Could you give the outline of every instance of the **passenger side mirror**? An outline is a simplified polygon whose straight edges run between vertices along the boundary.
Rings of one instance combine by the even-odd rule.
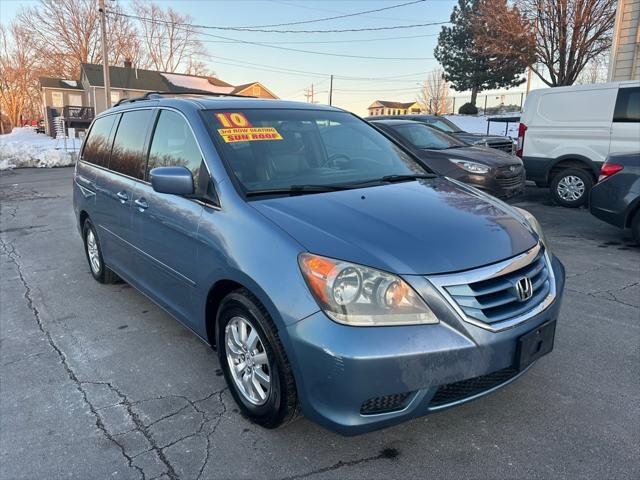
[[[194,194],[194,187],[193,178],[190,170],[183,166],[175,166],[173,167],[159,167],[153,168],[150,172],[150,178],[152,187],[156,192],[184,196]]]

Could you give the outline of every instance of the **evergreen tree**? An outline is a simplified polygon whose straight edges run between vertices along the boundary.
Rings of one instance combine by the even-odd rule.
[[[478,93],[483,90],[512,87],[522,84],[526,79],[520,75],[525,71],[528,64],[503,57],[492,57],[484,53],[483,49],[476,42],[474,33],[477,26],[478,11],[483,0],[458,0],[458,5],[454,7],[451,17],[452,27],[445,26],[439,34],[437,46],[434,53],[435,57],[443,67],[446,79],[456,91],[471,91],[471,103],[475,106]],[[494,13],[499,16],[499,11]]]

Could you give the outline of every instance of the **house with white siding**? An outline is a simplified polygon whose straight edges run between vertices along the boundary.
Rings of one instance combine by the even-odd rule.
[[[618,0],[613,41],[609,66],[608,77],[609,81],[635,80],[640,80],[640,0]]]

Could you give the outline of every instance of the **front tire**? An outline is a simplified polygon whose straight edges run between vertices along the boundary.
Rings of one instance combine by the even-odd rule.
[[[88,219],[84,222],[83,229],[83,236],[86,256],[88,261],[91,273],[95,280],[101,283],[106,284],[116,283],[120,278],[111,270],[104,263],[101,247],[96,231],[91,221]]]
[[[633,238],[638,246],[639,244],[640,246],[640,210],[635,213],[635,214],[632,220],[631,225],[631,229]]]
[[[567,207],[574,208],[584,205],[587,201],[594,182],[593,178],[587,171],[578,169],[567,169],[561,171],[553,177],[550,187],[552,197],[557,204]]]
[[[257,424],[270,429],[280,427],[295,419],[297,412],[297,393],[292,371],[286,354],[278,336],[276,328],[267,311],[252,294],[245,289],[240,289],[231,293],[224,298],[219,309],[217,323],[217,341],[219,358],[227,383],[234,398],[244,415]]]

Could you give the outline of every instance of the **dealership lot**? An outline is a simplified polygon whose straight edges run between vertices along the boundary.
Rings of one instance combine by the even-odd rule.
[[[640,251],[624,233],[591,217],[586,209],[566,209],[549,204],[547,191],[533,188],[517,204],[537,215],[555,251],[567,268],[567,289],[558,326],[555,351],[514,384],[490,396],[464,406],[359,437],[343,438],[303,419],[283,430],[265,431],[242,419],[226,387],[215,353],[174,320],[126,284],[103,286],[92,280],[74,220],[71,202],[71,169],[20,169],[0,175],[1,229],[0,288],[2,292],[0,316],[0,478],[326,478],[505,477],[626,478],[640,476]]]

